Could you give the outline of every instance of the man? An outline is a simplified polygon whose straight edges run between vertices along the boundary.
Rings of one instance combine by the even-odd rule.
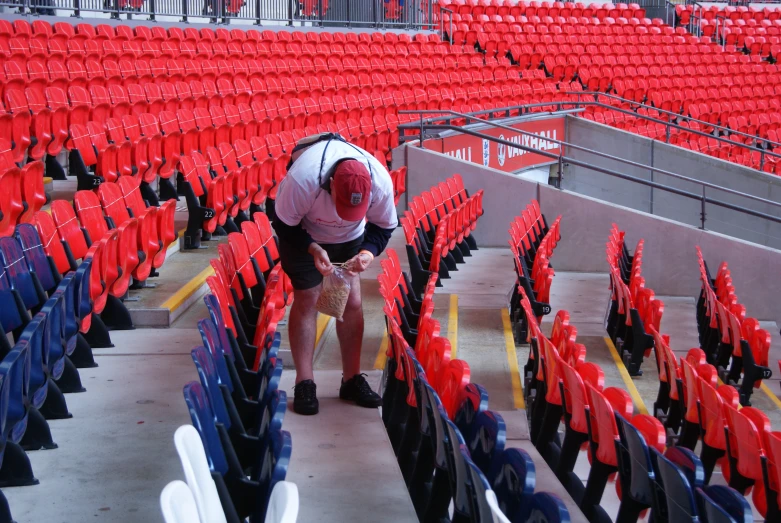
[[[385,248],[397,224],[391,178],[384,165],[367,152],[343,140],[338,134],[325,133],[304,139],[294,148],[287,175],[280,184],[271,214],[279,240],[282,267],[291,280],[295,291],[289,319],[289,338],[297,375],[294,391],[294,412],[306,415],[316,414],[319,409],[313,373],[313,361],[317,314],[315,306],[321,291],[323,278],[334,271],[333,263],[345,263],[351,289],[342,321],[335,323],[341,351],[343,371],[340,399],[353,401],[361,407],[377,408],[382,399],[373,391],[360,371],[360,358],[364,327],[359,276]]]

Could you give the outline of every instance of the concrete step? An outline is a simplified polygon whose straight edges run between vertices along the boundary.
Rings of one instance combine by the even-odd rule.
[[[217,258],[217,245],[227,241],[227,235],[202,243],[206,248],[195,250],[184,250],[180,248],[181,238],[169,247],[165,263],[158,270],[159,276],[148,279],[146,283],[154,286],[129,291],[129,299],[124,300],[136,327],[169,327],[174,321],[207,292],[206,278],[214,273],[209,262],[211,258]]]
[[[299,521],[316,521],[325,523],[353,521],[392,522],[416,522],[417,518],[378,409],[364,409],[338,399],[341,374],[340,370],[318,371],[316,376],[321,413],[315,416],[299,416],[292,411],[294,373],[284,370],[280,388],[288,392],[288,410],[282,427],[291,433],[293,448],[290,466],[286,479],[297,484],[300,494]],[[369,371],[369,382],[376,390],[382,373]]]

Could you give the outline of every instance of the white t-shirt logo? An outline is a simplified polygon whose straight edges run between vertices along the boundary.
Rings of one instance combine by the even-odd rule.
[[[352,193],[351,196],[351,205],[356,206],[360,204],[362,200],[362,194],[360,193]]]

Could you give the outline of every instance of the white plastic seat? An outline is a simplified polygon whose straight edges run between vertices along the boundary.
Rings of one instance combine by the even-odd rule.
[[[175,480],[166,485],[161,493],[160,500],[161,507],[164,519],[166,523],[203,523],[203,520],[199,519],[198,512],[193,494],[187,484],[179,480]]]
[[[295,523],[297,519],[299,508],[299,497],[297,487],[295,483],[284,481],[279,481],[274,487],[271,494],[265,520],[265,523]]]
[[[500,509],[497,498],[493,490],[487,490],[485,494],[488,505],[490,506],[493,518],[493,523],[511,523],[511,522]]]
[[[201,438],[196,429],[191,425],[183,425],[176,430],[174,440],[177,451],[184,470],[185,478],[194,498],[198,513],[202,522],[215,523],[227,523],[224,511],[221,504],[217,488],[212,478]]]

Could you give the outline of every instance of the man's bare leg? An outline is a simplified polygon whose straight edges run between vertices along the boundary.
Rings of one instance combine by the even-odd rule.
[[[360,360],[364,327],[364,322],[361,299],[360,277],[355,275],[350,278],[351,290],[343,317],[343,321],[336,323],[336,330],[341,352],[343,371],[345,381],[360,373]]]
[[[292,355],[296,370],[296,384],[305,380],[313,380],[313,360],[316,331],[317,314],[315,306],[321,290],[321,285],[311,289],[303,290],[295,290],[293,303],[290,310],[288,330]]]

